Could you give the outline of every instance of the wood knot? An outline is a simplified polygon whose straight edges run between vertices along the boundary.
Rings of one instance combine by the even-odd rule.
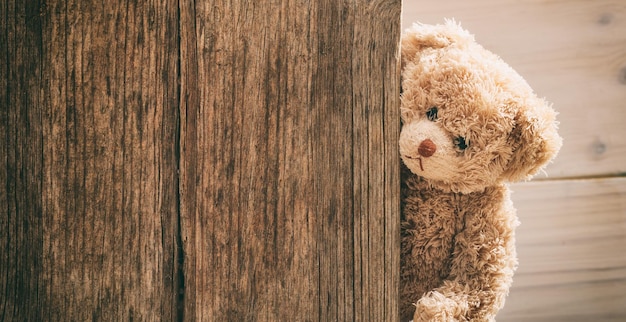
[[[592,145],[592,150],[594,154],[594,155],[599,156],[603,155],[606,152],[607,148],[606,144],[603,142],[599,140],[596,140]]]
[[[622,67],[619,72],[618,79],[619,83],[624,84],[626,84],[626,67]]]
[[[599,25],[607,25],[611,23],[613,19],[613,15],[610,13],[603,13],[599,18],[597,22],[598,22]]]

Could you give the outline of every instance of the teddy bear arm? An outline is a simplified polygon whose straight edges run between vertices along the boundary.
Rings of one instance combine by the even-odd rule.
[[[496,314],[504,304],[504,300],[508,292],[517,263],[514,245],[514,229],[517,223],[513,208],[505,206],[488,214],[480,212],[473,216],[467,216],[464,230],[456,236],[454,254],[449,277],[442,285],[423,296],[416,304],[414,321],[493,321]]]
[[[497,312],[501,307],[498,303],[506,292],[499,295],[497,291],[472,288],[472,283],[467,283],[457,280],[447,280],[442,286],[435,289],[424,295],[416,304],[416,309],[413,322],[424,321],[434,322],[455,321],[493,321]]]
[[[416,304],[416,309],[413,322],[423,321],[494,321],[495,316],[502,306],[510,284],[510,277],[505,273],[496,273],[492,271],[473,276],[466,276],[468,280],[457,278],[444,281],[443,285],[424,295]]]
[[[462,321],[468,321],[469,308],[466,290],[459,282],[449,280],[444,282],[444,285],[425,294],[415,305],[416,307],[413,322],[427,322]]]

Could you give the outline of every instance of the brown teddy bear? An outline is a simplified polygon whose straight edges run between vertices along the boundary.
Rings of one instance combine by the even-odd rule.
[[[514,231],[518,222],[506,183],[530,178],[555,156],[563,143],[557,132],[556,113],[547,102],[537,96],[521,76],[499,58],[476,43],[470,34],[452,20],[440,25],[416,24],[402,36],[402,80],[401,111],[403,124],[400,139],[400,152],[403,163],[402,178],[401,267],[400,314],[403,320],[424,321],[493,321],[496,314],[503,305],[517,265]]]

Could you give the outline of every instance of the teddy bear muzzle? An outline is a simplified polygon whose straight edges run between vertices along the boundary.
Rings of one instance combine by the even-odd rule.
[[[408,155],[404,156],[410,159],[414,159],[418,161],[419,162],[420,170],[424,171],[423,165],[422,162],[422,157],[426,158],[430,157],[437,151],[437,147],[435,143],[430,139],[425,139],[419,144],[418,148],[418,152],[419,156],[417,157],[412,157]]]

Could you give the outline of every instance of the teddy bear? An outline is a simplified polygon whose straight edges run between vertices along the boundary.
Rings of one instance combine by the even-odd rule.
[[[495,314],[503,307],[517,264],[515,245],[515,231],[518,221],[510,196],[509,183],[529,179],[554,158],[562,144],[557,128],[556,113],[548,102],[538,97],[524,79],[497,56],[476,43],[473,35],[451,19],[439,25],[415,24],[404,33],[401,42],[401,64],[402,70],[401,115],[402,123],[399,144],[402,163],[401,176],[401,238],[400,317],[404,321],[495,321]]]

